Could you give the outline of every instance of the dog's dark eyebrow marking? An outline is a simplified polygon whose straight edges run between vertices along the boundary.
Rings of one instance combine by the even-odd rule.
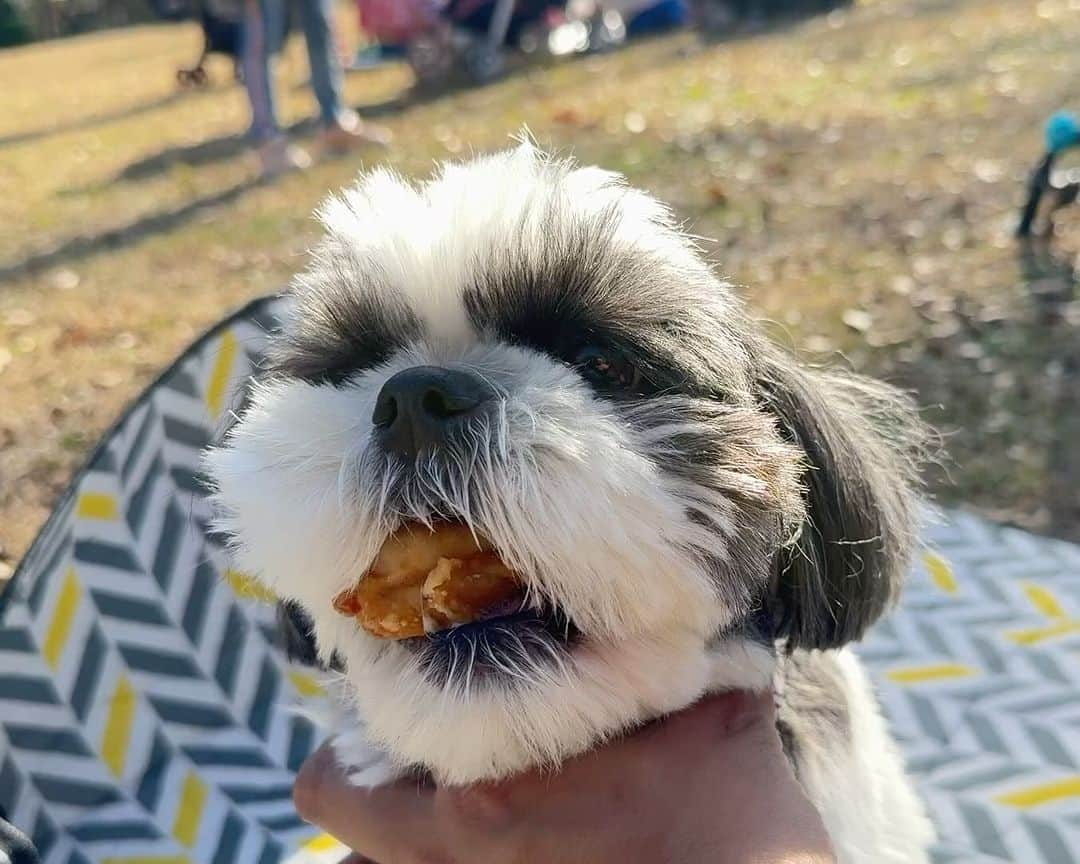
[[[499,339],[538,350],[568,364],[584,345],[616,346],[634,358],[651,383],[650,390],[681,389],[691,382],[694,370],[677,362],[677,352],[664,350],[672,315],[679,312],[650,303],[640,287],[659,278],[656,266],[646,255],[612,245],[613,216],[581,221],[558,235],[548,235],[540,249],[501,248],[475,264],[473,280],[463,297],[468,317],[478,331],[490,333]],[[561,224],[554,217],[549,224]]]
[[[376,296],[375,292],[357,288],[343,280],[328,279],[318,288],[298,296],[297,318],[295,324],[276,345],[268,360],[268,373],[324,384],[340,385],[353,374],[383,363],[398,349],[419,338],[423,329],[417,317],[403,302],[384,292]]]

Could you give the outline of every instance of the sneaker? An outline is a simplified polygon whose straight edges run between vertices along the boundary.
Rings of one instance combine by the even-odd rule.
[[[258,150],[262,175],[266,177],[272,177],[295,171],[302,171],[311,167],[313,160],[306,150],[296,145],[292,144],[283,136],[268,141],[260,146]]]
[[[320,139],[323,149],[332,153],[344,153],[359,145],[373,145],[386,148],[392,140],[392,133],[385,127],[372,123],[363,121],[357,112],[350,110],[342,112],[334,123],[324,128]]]

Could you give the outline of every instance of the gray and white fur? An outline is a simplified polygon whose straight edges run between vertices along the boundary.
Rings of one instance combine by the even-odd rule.
[[[338,739],[338,754],[369,784],[420,765],[442,783],[463,784],[558,762],[711,692],[731,688],[777,688],[782,731],[802,784],[822,815],[841,862],[924,862],[932,833],[857,660],[844,646],[860,637],[895,598],[916,537],[915,483],[923,435],[907,398],[882,383],[805,367],[770,343],[663,206],[613,173],[551,158],[527,143],[503,153],[445,167],[421,186],[379,169],[321,207],[325,236],[290,289],[291,308],[265,371],[252,382],[236,424],[205,460],[238,562],[290,604],[283,618],[301,643],[313,641],[323,665],[338,669],[351,731]],[[386,537],[404,524],[458,519],[489,540],[527,585],[529,613],[402,643],[378,640],[332,609],[331,599],[365,573]],[[483,381],[493,396],[439,445],[406,459],[385,447],[371,415],[390,376],[420,365],[462,371]]]

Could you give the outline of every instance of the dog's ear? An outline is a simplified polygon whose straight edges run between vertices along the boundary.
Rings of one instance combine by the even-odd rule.
[[[787,648],[833,648],[859,638],[896,597],[916,538],[918,473],[926,437],[911,400],[892,387],[866,378],[807,369],[775,349],[768,349],[758,380],[758,395],[764,407],[776,416],[781,434],[802,451],[806,463],[803,477],[805,517],[775,561],[771,610],[777,637],[786,639]]]

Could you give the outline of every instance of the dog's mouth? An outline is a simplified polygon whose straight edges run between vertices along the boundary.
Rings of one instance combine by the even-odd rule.
[[[506,565],[488,541],[460,522],[441,522],[430,528],[416,523],[407,524],[386,539],[373,564],[354,585],[337,595],[332,603],[336,611],[355,620],[371,636],[397,642],[413,652],[425,675],[437,686],[452,684],[468,687],[494,680],[532,681],[558,667],[579,634],[568,615],[556,607],[531,597],[522,578]]]
[[[441,522],[431,527],[409,522],[385,540],[370,568],[355,584],[337,595],[332,602],[336,611],[353,619],[373,637],[394,641],[450,643],[456,638],[508,633],[518,629],[530,632],[562,633],[568,641],[572,629],[567,615],[545,603],[531,603],[523,579],[506,565],[488,541],[461,522]]]

